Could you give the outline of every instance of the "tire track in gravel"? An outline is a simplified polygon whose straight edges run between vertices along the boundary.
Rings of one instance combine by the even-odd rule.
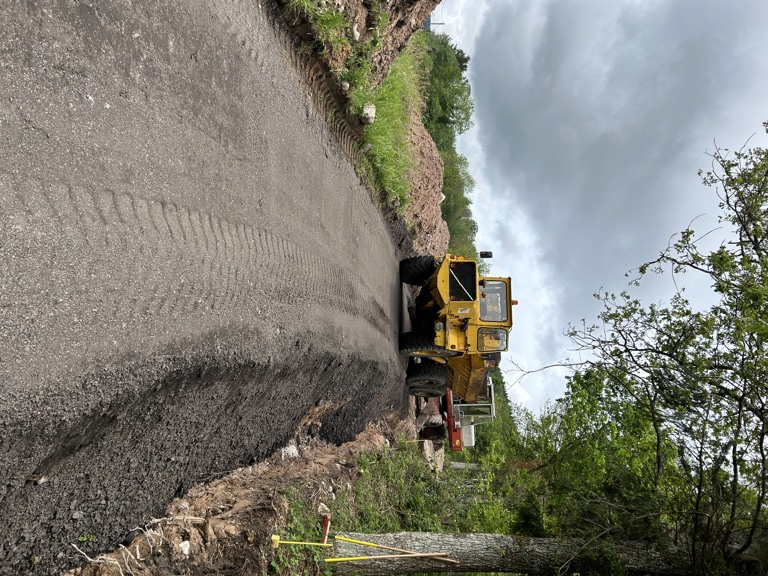
[[[225,312],[247,301],[255,284],[263,284],[265,296],[276,299],[299,300],[317,303],[332,299],[335,306],[350,314],[374,311],[373,322],[377,330],[386,334],[390,328],[382,304],[363,295],[370,292],[359,279],[345,268],[290,241],[273,231],[222,218],[210,213],[194,211],[178,205],[112,191],[95,191],[61,184],[45,186],[33,179],[14,187],[15,196],[23,207],[18,221],[26,220],[28,225],[14,227],[19,240],[37,234],[47,238],[64,237],[76,247],[84,237],[91,250],[98,251],[99,257],[117,264],[112,274],[121,273],[132,281],[125,286],[114,285],[108,296],[113,300],[103,307],[133,316],[178,316],[182,311],[194,309],[203,302],[211,302],[211,309]],[[186,288],[169,294],[160,289],[168,282],[157,278],[157,267],[143,265],[145,261],[160,263]],[[235,238],[249,236],[255,240],[235,242]],[[297,270],[305,278],[296,283]],[[95,317],[99,316],[105,311],[94,309]],[[126,312],[123,302],[133,303]],[[256,277],[259,271],[265,272],[261,278]],[[195,280],[201,276],[203,280],[199,285]]]
[[[93,541],[79,544],[91,555],[115,546],[124,532],[161,510],[170,499],[210,471],[236,467],[265,456],[290,438],[304,415],[319,402],[340,407],[328,416],[327,439],[340,442],[404,397],[401,361],[396,351],[400,298],[396,259],[387,229],[340,148],[311,100],[322,91],[313,81],[305,85],[301,58],[291,53],[292,41],[267,2],[180,0],[74,5],[68,0],[0,3],[0,84],[8,88],[8,99],[0,103],[0,267],[0,510],[0,574],[47,574],[78,561],[70,545],[81,534],[93,534]]]

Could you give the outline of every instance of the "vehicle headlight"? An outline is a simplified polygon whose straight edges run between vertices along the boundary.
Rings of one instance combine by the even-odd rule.
[[[434,328],[435,332],[441,332],[444,330],[445,326],[443,322],[438,321],[434,323]]]
[[[507,331],[502,328],[480,328],[478,331],[478,350],[482,352],[499,351],[507,350]]]

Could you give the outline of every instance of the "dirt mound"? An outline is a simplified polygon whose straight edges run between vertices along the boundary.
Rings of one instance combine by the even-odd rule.
[[[283,533],[289,504],[282,490],[288,486],[303,487],[304,494],[311,494],[315,505],[335,499],[337,493],[349,490],[357,472],[350,463],[356,455],[388,446],[398,434],[415,435],[414,427],[402,424],[394,413],[389,418],[370,424],[351,442],[337,446],[319,440],[312,435],[313,420],[308,419],[295,440],[276,452],[266,461],[236,470],[224,477],[207,484],[194,487],[182,498],[174,500],[167,508],[165,517],[153,520],[144,527],[137,528],[118,550],[96,557],[89,557],[87,565],[67,572],[64,576],[116,576],[127,574],[138,576],[159,576],[171,573],[195,574],[266,573],[274,554],[271,538],[273,534]]]
[[[195,483],[268,455],[300,429],[342,443],[387,409],[404,407],[403,365],[395,347],[403,296],[396,278],[397,260],[412,249],[403,221],[383,221],[340,150],[347,150],[342,137],[336,142],[295,65],[306,54],[292,52],[283,25],[274,23],[273,2],[136,1],[103,7],[52,1],[47,9],[22,3],[0,3],[0,17],[9,31],[0,38],[0,80],[10,88],[3,151],[11,171],[0,168],[0,187],[6,201],[0,219],[0,259],[8,264],[4,306],[0,306],[1,396],[0,504],[5,529],[0,540],[0,574],[51,574],[78,561],[71,542],[93,557]],[[200,554],[200,565],[263,566],[262,540],[285,513],[273,487],[312,475],[333,488],[348,468],[338,459],[313,458],[314,465],[296,464],[296,469],[243,468],[214,488],[198,487],[167,510],[168,518],[149,522],[140,537],[98,563],[105,574],[141,574],[142,562],[158,573]],[[386,70],[410,31],[418,27],[435,2],[393,2],[389,38],[376,59],[377,70]],[[423,170],[436,169],[421,126],[413,140],[423,143]],[[335,408],[299,424],[311,406]]]
[[[412,34],[421,28],[429,15],[441,0],[390,1],[383,7],[389,13],[389,23],[383,36],[385,40],[380,47],[373,55],[371,59],[374,80],[376,84],[380,83],[386,76],[393,62],[405,46]],[[337,5],[344,6],[347,13],[357,15],[367,13],[364,0],[336,0]],[[359,21],[359,16],[355,19]]]
[[[380,84],[388,73],[392,63],[402,51],[412,34],[421,28],[441,0],[390,0],[380,8],[388,13],[388,23],[381,36],[383,41],[370,58],[374,85]],[[371,3],[367,0],[332,0],[335,7],[345,14],[350,25],[348,34],[355,42],[362,43],[370,39],[372,30],[377,27],[376,13],[368,8]],[[299,39],[315,41],[311,27],[301,14],[291,7],[289,0],[277,0],[286,24]],[[331,43],[330,49],[319,55],[328,70],[339,70],[344,67],[347,56],[351,53],[351,48],[337,43]]]
[[[414,252],[422,254],[440,254],[447,251],[449,239],[448,226],[442,218],[440,204],[443,200],[442,187],[443,163],[433,140],[422,123],[418,113],[414,111],[412,115],[410,133],[410,143],[416,162],[409,202],[405,209],[405,218],[410,223]]]
[[[53,574],[78,561],[70,542],[92,556],[112,548],[134,526],[162,513],[168,502],[214,472],[250,465],[285,444],[312,406],[331,403],[338,408],[323,417],[322,437],[337,444],[348,440],[388,408],[404,406],[403,363],[395,345],[402,315],[402,290],[396,279],[399,246],[330,132],[298,70],[283,26],[274,22],[272,3],[189,0],[102,3],[0,2],[0,85],[5,86],[0,175],[0,261],[4,263],[0,308],[0,504],[0,575]]]

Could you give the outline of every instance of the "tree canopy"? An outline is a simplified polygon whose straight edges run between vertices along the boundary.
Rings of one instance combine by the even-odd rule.
[[[654,542],[663,547],[675,548],[691,574],[758,574],[768,562],[766,491],[768,484],[766,425],[768,414],[768,151],[757,147],[734,151],[715,149],[710,169],[700,173],[704,186],[713,189],[719,200],[722,242],[707,251],[700,240],[711,231],[683,230],[657,258],[636,268],[637,277],[623,294],[597,294],[604,307],[597,325],[572,327],[569,332],[576,346],[589,357],[568,379],[566,393],[537,416],[512,404],[510,415],[480,429],[474,456],[482,465],[484,500],[498,527],[506,523],[508,534],[579,539],[588,549],[612,541]],[[650,274],[673,274],[679,287],[665,303],[645,304],[631,293]],[[682,280],[697,275],[711,287],[713,305],[697,309],[687,300]],[[604,566],[595,573],[622,573],[616,566]]]
[[[448,35],[429,33],[427,39],[431,64],[428,85],[426,93],[426,110],[424,122],[440,150],[447,150],[455,145],[455,135],[466,132],[472,125],[472,115],[474,111],[474,104],[468,79],[464,76],[470,59],[464,52],[452,45]]]
[[[604,305],[600,326],[572,329],[571,336],[580,348],[593,352],[595,360],[590,363],[609,395],[625,403],[649,430],[648,473],[643,485],[653,490],[660,523],[685,543],[693,571],[703,574],[724,568],[757,549],[766,527],[765,502],[768,470],[765,440],[768,394],[768,195],[768,151],[758,148],[731,151],[717,148],[711,156],[711,169],[700,173],[704,185],[714,189],[719,199],[721,231],[727,235],[715,250],[701,252],[700,237],[691,227],[683,231],[654,261],[639,266],[637,285],[646,274],[702,274],[711,286],[715,303],[708,309],[694,310],[681,287],[666,305],[644,305],[629,293],[597,295]]]
[[[441,205],[442,217],[447,223],[450,235],[449,251],[478,260],[478,252],[475,246],[477,226],[472,214],[470,195],[476,185],[469,171],[468,159],[456,151],[456,136],[471,128],[474,108],[469,81],[465,76],[470,58],[465,52],[453,45],[447,35],[424,32],[427,51],[424,64],[428,72],[423,122],[435,143],[444,163],[443,188],[444,201]]]

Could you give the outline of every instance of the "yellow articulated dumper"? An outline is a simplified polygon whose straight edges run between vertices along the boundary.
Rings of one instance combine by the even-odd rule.
[[[454,397],[469,403],[476,402],[485,382],[486,371],[499,364],[500,352],[507,350],[508,333],[512,326],[512,306],[518,303],[511,297],[511,278],[479,276],[477,262],[457,255],[447,254],[443,256],[416,256],[400,262],[401,282],[421,287],[412,312],[412,331],[400,335],[400,350],[410,356],[407,377],[409,392],[413,395],[423,397],[442,397],[448,388]],[[480,257],[491,258],[490,252],[482,252]]]

